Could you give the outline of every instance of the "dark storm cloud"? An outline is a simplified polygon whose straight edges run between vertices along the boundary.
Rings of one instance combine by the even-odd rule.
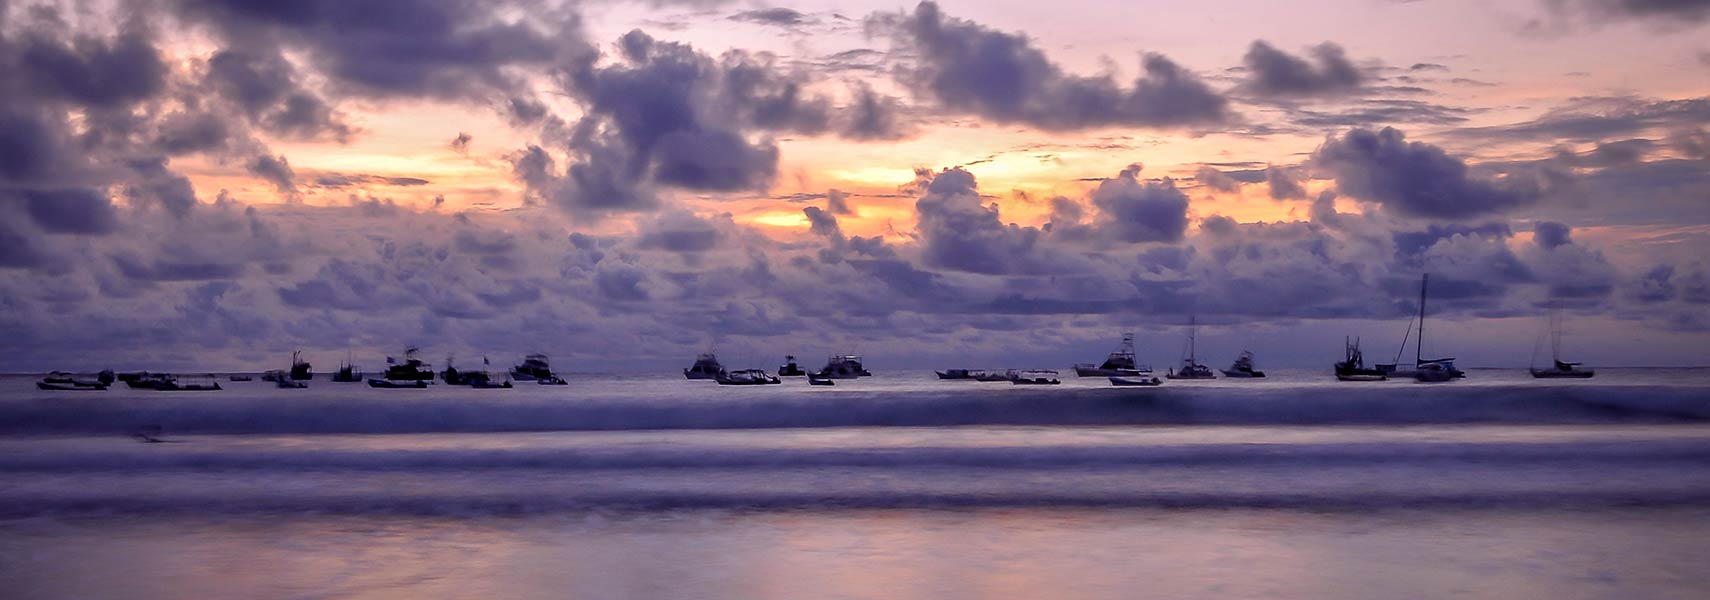
[[[900,121],[899,114],[901,107],[897,99],[878,94],[865,84],[858,84],[855,88],[854,104],[848,109],[847,123],[841,128],[841,133],[844,137],[855,140],[887,140],[905,137],[907,133]]]
[[[1143,61],[1144,74],[1126,90],[1109,76],[1089,77],[1066,74],[1023,34],[997,31],[971,21],[944,16],[936,3],[922,2],[912,14],[882,14],[869,17],[869,25],[892,32],[900,44],[918,54],[918,62],[900,76],[918,97],[930,98],[947,110],[970,113],[1004,123],[1021,123],[1049,130],[1073,130],[1110,126],[1180,127],[1225,122],[1229,117],[1226,100],[1193,75],[1159,54],[1147,54]]]
[[[1188,199],[1169,178],[1143,182],[1138,179],[1141,165],[1130,165],[1116,177],[1105,180],[1090,193],[1090,200],[1100,211],[1099,225],[1111,234],[1112,238],[1125,242],[1178,242],[1186,231]]]
[[[666,212],[644,225],[637,240],[637,246],[642,248],[684,253],[696,253],[708,251],[716,247],[722,236],[718,223],[685,212]],[[728,223],[729,216],[720,217]]]
[[[1542,193],[1536,181],[1489,181],[1473,177],[1465,162],[1430,144],[1407,141],[1403,133],[1390,127],[1376,132],[1360,129],[1351,130],[1340,138],[1330,138],[1313,153],[1312,164],[1333,176],[1341,194],[1379,203],[1402,215],[1446,219],[1461,219],[1505,211],[1537,201]]]
[[[107,234],[117,229],[118,219],[115,209],[106,193],[98,189],[84,188],[27,190],[18,194],[32,220],[46,232],[91,235]]]
[[[1285,53],[1261,39],[1252,43],[1243,59],[1250,76],[1243,86],[1250,92],[1263,97],[1293,97],[1337,95],[1357,91],[1367,79],[1353,63],[1347,59],[1345,51],[1338,45],[1327,41],[1308,50],[1317,63]]]
[[[552,11],[538,12],[529,20],[505,20],[493,4],[463,0],[397,0],[386,2],[348,2],[341,0],[310,0],[282,3],[263,0],[178,0],[177,13],[188,22],[207,24],[234,45],[269,43],[306,50],[314,56],[314,62],[342,91],[363,96],[471,99],[518,87],[521,83],[507,69],[521,65],[543,66],[565,56],[587,51],[576,32],[575,18]]]
[[[170,170],[164,158],[134,160],[130,165],[137,178],[126,187],[135,204],[159,206],[175,216],[182,218],[188,216],[198,203],[193,187],[186,177]]]
[[[147,259],[126,254],[119,254],[111,257],[114,264],[122,275],[132,279],[150,281],[193,281],[219,279],[230,279],[240,277],[244,272],[244,265],[212,262],[176,262],[157,259]]]
[[[1503,223],[1486,223],[1478,225],[1467,225],[1453,224],[1441,225],[1433,224],[1421,231],[1396,231],[1391,234],[1396,251],[1397,259],[1405,261],[1412,260],[1439,242],[1457,235],[1490,238],[1506,238],[1512,235],[1511,227]]]
[[[147,99],[159,93],[164,86],[168,70],[157,49],[151,34],[140,22],[132,21],[116,38],[108,39],[40,28],[26,30],[16,49],[17,68],[34,93],[97,108],[115,108]]]
[[[1560,223],[1547,221],[1539,221],[1534,224],[1533,242],[1544,249],[1553,249],[1571,243],[1571,227]]]
[[[304,88],[297,70],[280,54],[280,49],[261,47],[232,47],[218,51],[208,59],[206,78],[208,85],[235,105],[239,113],[251,123],[272,134],[289,139],[312,140],[319,139],[346,140],[353,133],[350,127],[323,99]]]

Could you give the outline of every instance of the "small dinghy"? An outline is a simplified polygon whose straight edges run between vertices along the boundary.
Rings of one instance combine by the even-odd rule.
[[[807,377],[810,385],[819,386],[835,386],[835,381],[830,377],[818,374],[809,374]]]

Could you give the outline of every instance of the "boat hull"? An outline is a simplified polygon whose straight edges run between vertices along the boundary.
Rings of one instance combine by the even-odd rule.
[[[1161,386],[1163,381],[1155,377],[1135,377],[1111,376],[1108,379],[1112,386],[1127,387],[1150,387]]]
[[[1221,371],[1225,377],[1234,378],[1262,378],[1267,377],[1263,371],[1250,371],[1230,370],[1226,369]]]
[[[1592,378],[1595,374],[1595,370],[1583,370],[1565,371],[1549,369],[1532,369],[1531,374],[1534,378],[1549,379],[1579,379]]]
[[[1137,369],[1110,369],[1091,366],[1076,366],[1075,370],[1077,377],[1138,377],[1144,373]]]
[[[48,391],[103,391],[108,388],[104,385],[98,385],[94,386],[60,383],[52,383],[44,381],[39,381],[35,383],[39,390]]]
[[[397,381],[371,378],[367,382],[370,388],[387,389],[423,389],[427,388],[429,384],[424,380],[419,380]]]

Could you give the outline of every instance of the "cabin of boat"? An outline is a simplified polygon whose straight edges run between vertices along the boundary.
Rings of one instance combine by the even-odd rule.
[[[418,359],[419,349],[412,347],[406,350],[404,361],[400,364],[395,357],[387,357],[388,368],[385,372],[385,380],[402,381],[415,381],[430,382],[436,377],[428,364]]]
[[[862,363],[862,357],[858,355],[836,355],[828,358],[827,364],[817,373],[832,379],[851,379],[866,376],[871,376],[871,372],[865,369]]]
[[[1081,363],[1074,366],[1077,376],[1083,377],[1100,376],[1136,376],[1144,372],[1151,372],[1150,366],[1137,364],[1134,343],[1135,335],[1131,333],[1124,333],[1121,344],[1117,350],[1109,354],[1104,362],[1096,366],[1091,363]]]
[[[764,369],[744,369],[722,372],[714,379],[719,385],[764,385],[781,383],[780,379],[769,374]]]
[[[1359,340],[1355,338],[1351,339],[1345,337],[1345,360],[1335,364],[1334,368],[1337,379],[1341,381],[1382,381],[1387,380],[1388,376],[1386,372],[1375,368],[1367,368],[1364,362]]]
[[[1026,370],[1019,373],[1014,377],[1010,379],[1010,383],[1018,385],[1055,385],[1060,384],[1059,373],[1054,370]]]
[[[512,378],[518,381],[535,381],[557,379],[551,368],[548,356],[544,354],[536,353],[527,355],[522,363],[514,366],[511,370]]]
[[[716,379],[719,375],[723,374],[725,370],[712,352],[699,354],[693,366],[682,370],[687,379],[696,380]]]
[[[778,369],[777,376],[806,376],[808,372],[799,365],[794,355],[787,355],[785,364]]]
[[[1266,376],[1264,372],[1254,368],[1254,357],[1253,353],[1247,350],[1243,350],[1234,362],[1229,369],[1221,370],[1225,376],[1233,378],[1262,378]]]

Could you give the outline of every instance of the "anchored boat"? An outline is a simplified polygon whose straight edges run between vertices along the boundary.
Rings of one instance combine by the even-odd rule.
[[[699,355],[692,366],[682,371],[687,379],[696,380],[715,379],[725,371],[713,352],[708,352]]]
[[[1186,379],[1190,380],[1209,379],[1216,379],[1216,374],[1210,367],[1197,362],[1196,347],[1197,328],[1195,319],[1190,316],[1189,332],[1186,355],[1180,368],[1169,371],[1165,376],[1170,379]]]
[[[1387,372],[1374,368],[1369,368],[1365,365],[1358,338],[1345,338],[1345,356],[1344,360],[1335,364],[1334,371],[1338,380],[1359,382],[1387,380],[1388,376]]]
[[[1266,376],[1264,372],[1254,368],[1254,357],[1253,353],[1247,350],[1243,350],[1238,356],[1230,368],[1221,370],[1226,377],[1237,378],[1262,378]]]
[[[1074,366],[1077,376],[1083,377],[1102,376],[1135,376],[1152,371],[1149,366],[1141,365],[1136,362],[1135,346],[1133,333],[1123,333],[1121,344],[1117,350],[1110,353],[1104,362],[1096,366],[1091,363],[1081,363]]]
[[[1552,311],[1550,315],[1550,328],[1552,359],[1553,367],[1539,368],[1535,366],[1538,352],[1534,349],[1533,366],[1529,369],[1533,378],[1592,378],[1595,374],[1595,370],[1582,367],[1581,363],[1561,361],[1562,331],[1562,319],[1559,311]]]

